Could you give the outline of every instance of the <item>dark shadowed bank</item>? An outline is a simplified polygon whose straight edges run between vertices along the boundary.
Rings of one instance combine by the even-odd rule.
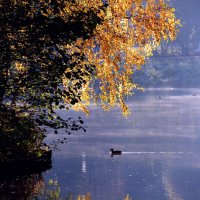
[[[25,164],[25,162],[29,163],[50,162],[51,158],[51,150],[43,141],[46,135],[46,128],[52,128],[57,135],[59,129],[65,129],[67,134],[71,134],[71,132],[82,129],[84,132],[83,122],[79,117],[76,121],[70,118],[64,119],[55,113],[55,109],[64,109],[69,110],[68,106],[77,103],[80,99],[80,94],[78,92],[84,83],[84,77],[90,76],[93,71],[93,66],[84,66],[86,71],[82,73],[79,71],[73,70],[80,61],[85,59],[85,56],[79,53],[68,54],[63,50],[62,45],[67,45],[71,44],[79,38],[87,39],[90,38],[96,25],[101,22],[97,15],[98,11],[90,10],[85,13],[80,10],[75,12],[71,15],[66,13],[66,17],[60,14],[60,9],[65,9],[64,2],[54,1],[44,5],[39,1],[26,1],[0,0],[0,67],[1,65],[0,75],[0,165],[19,162]],[[76,78],[77,84],[64,89],[62,83],[63,75],[72,81]],[[73,74],[65,73],[68,68],[73,72]],[[67,138],[63,138],[57,142],[63,143]],[[50,8],[52,12],[51,15],[46,15]],[[67,97],[69,101],[68,105],[64,101]],[[76,61],[72,62],[72,58],[76,57]],[[68,2],[73,4],[74,0]],[[104,9],[102,6],[99,11]]]

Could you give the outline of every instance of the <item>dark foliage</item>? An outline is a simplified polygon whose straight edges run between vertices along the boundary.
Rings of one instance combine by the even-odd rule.
[[[1,117],[0,128],[1,132],[0,136],[5,145],[1,142],[1,147],[6,146],[12,146],[13,150],[18,154],[17,149],[28,151],[28,146],[24,147],[26,140],[35,145],[33,149],[38,147],[36,140],[39,138],[39,146],[41,146],[45,131],[37,128],[41,126],[53,128],[57,134],[58,129],[65,129],[69,135],[73,131],[81,129],[85,131],[82,120],[64,119],[57,115],[56,109],[68,109],[69,105],[73,105],[80,101],[80,89],[85,82],[84,77],[91,76],[94,70],[94,66],[84,65],[85,72],[73,70],[80,61],[85,59],[84,55],[79,53],[69,54],[63,46],[71,44],[79,38],[87,39],[92,36],[93,31],[97,24],[101,22],[94,10],[91,10],[86,13],[81,11],[73,13],[73,15],[66,15],[64,18],[58,14],[63,5],[57,1],[50,1],[47,7],[40,5],[40,1],[36,0],[32,1],[27,1],[0,0],[0,109]],[[76,84],[67,88],[63,88],[62,79],[63,75],[71,81],[76,80]],[[50,7],[53,8],[53,13],[49,16],[45,14]],[[16,69],[16,63],[22,66],[22,69]],[[70,99],[68,105],[63,100],[66,98]],[[17,138],[12,141],[12,137],[26,137],[24,138]],[[72,61],[72,57],[76,57],[76,61]],[[65,73],[66,69],[70,69],[70,72]],[[18,143],[19,139],[21,147],[19,148]],[[10,122],[15,121],[15,126]],[[33,133],[25,134],[29,131]]]

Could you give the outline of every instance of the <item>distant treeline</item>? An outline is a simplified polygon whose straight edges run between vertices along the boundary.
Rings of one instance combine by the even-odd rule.
[[[200,14],[199,10],[200,6],[200,1],[198,0],[170,0],[171,5],[175,8],[175,12],[178,19],[180,19],[182,26],[180,29],[178,36],[176,40],[172,42],[163,42],[160,46],[160,48],[156,51],[154,55],[159,57],[160,56],[179,56],[200,55]]]
[[[152,58],[148,60],[145,66],[143,66],[141,71],[137,71],[133,76],[136,83],[138,83],[143,87],[165,87],[196,88],[200,87],[200,56],[192,56],[188,57],[168,57]]]

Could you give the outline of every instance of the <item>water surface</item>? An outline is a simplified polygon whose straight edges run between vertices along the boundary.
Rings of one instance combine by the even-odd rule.
[[[86,134],[73,135],[69,137],[68,143],[61,146],[61,151],[54,153],[53,160],[53,168],[44,175],[46,180],[50,178],[58,180],[63,195],[69,192],[76,194],[84,194],[90,191],[92,199],[99,200],[121,200],[126,194],[130,194],[134,200],[195,200],[200,199],[200,89],[174,89],[170,88],[165,90],[157,89],[150,89],[143,93],[137,94],[128,100],[128,104],[131,109],[132,113],[127,119],[122,116],[119,109],[112,110],[111,112],[104,112],[99,107],[91,106],[91,117],[84,117],[88,128]],[[110,157],[109,152],[110,148],[122,150],[122,155],[118,156]],[[65,113],[67,118],[70,113]]]
[[[168,88],[166,89],[149,89],[142,93],[138,93],[127,100],[132,113],[127,119],[122,116],[120,109],[114,109],[110,112],[105,112],[100,108],[96,106],[90,106],[91,115],[88,117],[81,113],[65,112],[60,113],[68,118],[70,116],[82,116],[87,126],[87,133],[79,133],[68,136],[68,142],[60,147],[60,151],[54,152],[53,157],[52,169],[37,175],[23,176],[19,176],[13,180],[6,180],[4,183],[0,182],[1,199],[31,199],[28,197],[36,195],[45,184],[48,185],[48,180],[52,179],[58,182],[63,197],[69,193],[76,195],[90,192],[92,200],[122,200],[128,194],[135,200],[196,200],[200,199],[200,89],[178,89]],[[110,157],[109,152],[110,148],[122,150],[122,155],[118,156]],[[50,140],[56,136],[50,134],[47,140]]]

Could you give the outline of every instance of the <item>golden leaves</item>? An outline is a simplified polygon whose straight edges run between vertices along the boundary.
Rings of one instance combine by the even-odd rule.
[[[27,68],[24,63],[18,61],[17,60],[14,64],[15,69],[20,73],[25,73],[27,70]]]
[[[81,110],[85,110],[91,100],[99,98],[104,109],[108,110],[112,107],[119,105],[126,116],[128,113],[128,109],[124,102],[124,97],[132,94],[133,89],[142,89],[131,79],[135,69],[139,69],[144,64],[146,59],[153,55],[153,51],[159,46],[162,40],[174,40],[177,33],[177,28],[181,22],[175,18],[175,10],[167,5],[164,0],[114,0],[107,0],[108,6],[102,9],[103,5],[101,0],[71,0],[57,1],[57,8],[51,5],[51,0],[40,0],[40,6],[43,14],[47,17],[54,17],[58,16],[67,21],[70,16],[75,16],[80,12],[85,13],[93,11],[99,17],[103,20],[102,23],[97,25],[92,38],[85,40],[80,38],[73,44],[63,44],[63,48],[65,49],[67,54],[71,56],[71,63],[76,63],[76,67],[72,69],[66,69],[70,72],[81,70],[84,75],[88,69],[83,67],[89,65],[94,65],[95,69],[93,77],[83,75],[84,82],[78,92],[81,95],[82,105],[79,103],[74,106],[81,107]],[[70,80],[63,76],[63,83],[64,87],[72,86],[78,83],[76,80]],[[84,54],[87,59],[77,60],[77,56],[72,56],[76,53]],[[94,78],[99,84],[95,86]],[[18,68],[21,69],[19,64]],[[100,89],[98,91],[96,87]]]
[[[130,95],[132,90],[140,87],[132,81],[132,76],[135,65],[139,69],[144,63],[146,58],[153,55],[153,51],[159,46],[162,40],[175,39],[177,31],[177,27],[181,23],[175,18],[174,9],[170,7],[162,1],[146,0],[145,3],[141,0],[129,0],[125,1],[119,0],[108,0],[109,7],[106,10],[104,20],[102,24],[98,25],[95,31],[94,37],[84,42],[84,46],[80,46],[87,58],[88,62],[94,64],[96,67],[96,77],[100,82],[100,92],[98,95],[102,102],[103,109],[108,109],[116,104],[120,104],[122,110],[125,115],[129,112],[124,102],[124,96]],[[79,47],[80,40],[77,44]]]

